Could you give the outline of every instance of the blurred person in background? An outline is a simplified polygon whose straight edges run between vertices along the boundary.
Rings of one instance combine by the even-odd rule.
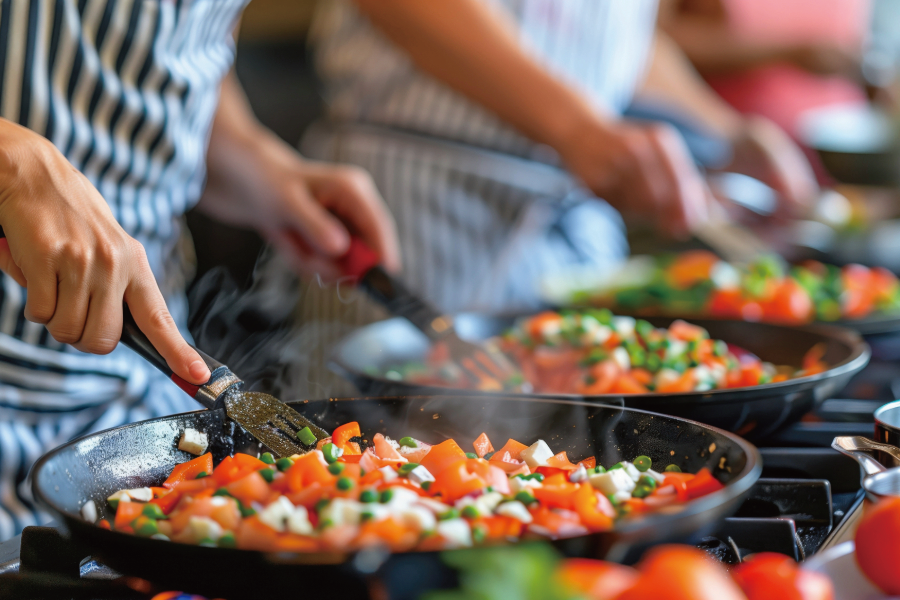
[[[318,73],[324,83],[328,118],[309,130],[300,148],[309,156],[362,166],[369,171],[396,218],[404,259],[404,278],[411,288],[448,313],[469,310],[500,311],[530,309],[540,305],[539,284],[543,277],[568,267],[605,269],[628,253],[621,214],[653,225],[664,235],[685,236],[708,217],[710,194],[679,134],[669,126],[623,119],[622,114],[638,95],[680,108],[700,126],[730,142],[734,153],[721,166],[761,178],[779,191],[787,209],[803,206],[817,187],[802,153],[778,127],[763,119],[744,119],[710,91],[666,36],[655,37],[657,0],[326,0],[320,3],[311,33]],[[381,314],[362,302],[348,302],[343,292],[312,287],[301,305],[302,321],[323,329],[320,337],[327,341]]]
[[[861,63],[870,20],[871,0],[662,0],[660,22],[665,31],[676,41],[714,90],[741,113],[765,116],[796,138],[801,115],[808,110],[836,105],[864,104],[867,100],[863,85]]]
[[[348,249],[348,227],[378,251],[390,269],[400,266],[393,222],[370,180],[360,169],[309,162],[255,120],[231,67],[234,56],[233,32],[246,0],[159,2],[93,0],[77,3],[28,0],[3,4],[0,14],[0,223],[7,238],[0,241],[0,403],[0,541],[48,518],[37,511],[26,476],[37,457],[74,437],[132,421],[198,409],[197,403],[135,353],[117,346],[122,330],[124,300],[136,321],[176,374],[192,383],[206,383],[210,371],[187,342],[185,285],[189,266],[181,234],[182,214],[194,204],[217,219],[254,229],[291,254],[300,268],[323,273]]]

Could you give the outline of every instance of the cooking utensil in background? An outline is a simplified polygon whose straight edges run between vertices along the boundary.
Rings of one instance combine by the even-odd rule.
[[[429,552],[390,555],[378,548],[349,554],[341,552],[267,555],[253,551],[185,545],[109,531],[81,519],[79,510],[88,501],[94,501],[102,518],[111,515],[105,499],[119,489],[158,485],[185,456],[174,447],[179,432],[191,428],[206,432],[212,442],[210,449],[217,461],[234,451],[256,454],[260,449],[251,437],[230,427],[224,410],[211,410],[176,415],[120,427],[81,438],[50,452],[38,461],[32,474],[35,497],[64,522],[71,535],[91,555],[113,569],[169,587],[231,600],[256,599],[262,595],[296,594],[299,584],[310,597],[365,598],[375,596],[378,589],[405,589],[406,595],[390,595],[394,599],[415,598],[427,587],[446,580],[439,553]],[[309,401],[292,405],[303,415],[328,429],[356,420],[365,434],[408,435],[435,443],[448,437],[469,441],[484,430],[494,439],[547,440],[573,457],[595,455],[603,465],[647,454],[657,465],[677,464],[687,473],[707,466],[725,485],[724,489],[671,509],[618,523],[611,531],[553,542],[567,555],[633,561],[649,544],[677,541],[697,541],[737,508],[762,472],[758,450],[741,438],[703,424],[646,412],[579,401],[539,400],[499,395],[486,396],[400,397]]]
[[[839,436],[834,439],[832,447],[842,453],[855,459],[860,465],[862,476],[862,486],[869,501],[876,502],[888,496],[900,496],[900,453],[900,449],[893,445],[880,443],[858,436]],[[890,469],[883,465],[891,465]]]
[[[475,344],[461,339],[456,332],[453,317],[442,314],[428,302],[414,294],[399,280],[381,267],[378,255],[359,239],[354,237],[347,253],[342,260],[341,268],[345,274],[355,279],[358,285],[383,306],[393,315],[405,318],[423,333],[432,343],[445,345],[449,352],[450,363],[476,385],[488,379],[500,382],[502,389],[527,391],[528,386],[515,364],[495,345],[488,343]]]
[[[692,319],[691,322],[706,328],[713,338],[731,341],[765,360],[778,364],[800,365],[805,353],[816,344],[823,343],[827,349],[823,358],[830,368],[821,374],[753,387],[673,394],[605,395],[584,397],[592,401],[618,404],[701,421],[757,440],[795,421],[846,386],[851,377],[867,364],[870,356],[869,346],[855,332],[831,326],[786,327],[766,324],[731,321]],[[392,380],[372,374],[374,369],[379,373],[410,362],[422,360],[430,349],[430,340],[401,319],[390,319],[359,328],[343,339],[333,350],[330,367],[354,383],[364,394],[459,394],[459,390]],[[456,316],[454,321],[460,336],[471,341],[481,341],[502,333],[514,325],[517,315],[497,316],[470,313]],[[530,394],[532,398],[581,398],[580,396],[561,394]],[[666,327],[675,319],[647,319],[656,327]]]
[[[226,366],[198,349],[194,348],[207,365],[211,373],[209,381],[202,385],[190,384],[173,373],[164,359],[137,325],[127,306],[123,306],[124,312],[123,332],[120,341],[169,377],[183,390],[209,410],[222,408],[229,418],[240,425],[259,441],[268,447],[279,456],[289,456],[314,449],[317,441],[329,437],[329,433],[271,395],[242,390],[243,382]],[[297,434],[307,427],[315,440],[304,442]]]

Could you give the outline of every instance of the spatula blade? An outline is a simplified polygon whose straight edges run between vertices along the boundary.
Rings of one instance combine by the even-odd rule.
[[[308,426],[318,441],[329,437],[329,433],[319,427],[279,400],[270,395],[256,392],[241,392],[226,395],[225,408],[227,416],[245,428],[248,432],[265,445],[275,454],[280,457],[286,457],[296,454],[302,454],[315,449],[315,442],[311,445],[304,444],[297,436],[297,432]]]

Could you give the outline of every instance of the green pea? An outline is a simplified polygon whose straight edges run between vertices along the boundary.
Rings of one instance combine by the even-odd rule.
[[[421,488],[426,491],[429,491],[432,483],[432,481],[423,481],[420,485]]]
[[[165,520],[169,518],[167,516],[158,505],[150,503],[143,506],[142,515],[155,520]]]
[[[652,477],[648,475],[642,475],[638,481],[638,485],[642,485],[647,487],[651,490],[654,490],[657,486],[657,481]]]
[[[360,502],[365,503],[373,503],[378,501],[378,494],[375,490],[367,489],[362,491],[360,495]]]
[[[315,435],[308,426],[307,426],[297,432],[297,438],[304,444],[308,446],[314,445],[316,443],[317,439]]]
[[[393,490],[389,488],[381,492],[379,499],[381,503],[386,503],[390,502],[393,497]]]
[[[523,504],[528,505],[532,503],[537,501],[533,494],[527,491],[523,490],[517,493],[514,498]]]
[[[136,518],[132,523],[132,527],[134,528],[135,534],[141,537],[149,537],[159,533],[159,529],[156,520],[144,516]]]
[[[713,352],[714,356],[718,357],[722,357],[726,355],[728,351],[727,343],[721,340],[717,340],[714,344],[713,348]]]
[[[238,507],[241,514],[244,518],[250,517],[256,515],[257,511],[253,508],[245,505],[238,500]]]
[[[665,467],[664,472],[674,472],[678,473],[682,472],[682,470],[678,465],[674,464],[670,464]]]
[[[217,546],[225,548],[236,548],[236,541],[235,536],[233,532],[228,531],[221,536],[217,542]]]
[[[414,438],[406,436],[399,440],[399,445],[403,447],[418,448],[418,443]]]
[[[336,484],[338,490],[345,491],[350,490],[354,485],[353,480],[348,477],[340,477]]]
[[[330,504],[330,500],[326,498],[323,498],[316,503],[315,508],[316,513],[319,513]]]
[[[258,472],[268,483],[272,483],[275,477],[275,470],[271,469],[263,469]]]
[[[206,472],[205,471],[198,473],[195,478],[196,479],[201,479],[209,476],[210,475]]]
[[[636,469],[641,472],[645,472],[650,469],[652,465],[652,461],[650,457],[643,455],[637,457],[632,461]]]
[[[468,459],[477,459],[478,457],[475,453],[471,452],[466,452],[465,455]]]
[[[294,462],[291,458],[285,457],[286,458],[281,458],[276,461],[275,464],[279,471],[285,471],[293,466]]]
[[[274,465],[275,463],[275,459],[273,455],[269,452],[265,452],[260,456],[260,460],[265,463],[270,465]]]
[[[618,462],[609,468],[608,471],[611,471],[617,469],[624,469],[625,467],[622,462]]]
[[[226,488],[218,488],[213,494],[213,496],[218,496],[231,497],[231,495]]]
[[[447,511],[438,515],[437,518],[441,521],[458,518],[460,514],[458,510],[454,508],[452,508]]]
[[[649,495],[653,491],[649,487],[642,485],[638,485],[632,492],[632,497],[639,498],[643,498]]]
[[[480,515],[479,511],[473,505],[468,505],[463,508],[461,512],[461,517],[468,519],[477,519]]]
[[[341,463],[333,463],[328,466],[328,470],[331,474],[336,475],[340,475],[343,471],[345,469],[345,465]]]
[[[603,466],[599,465],[596,465],[591,471],[595,474],[601,474],[606,472],[606,470]]]
[[[484,455],[484,460],[489,460],[493,457],[496,452],[495,450]]]
[[[473,528],[472,529],[472,539],[474,544],[483,544],[487,537],[487,532],[483,526],[478,526]]]
[[[407,463],[400,466],[398,470],[398,474],[402,476],[408,475],[412,471],[419,466],[419,463]]]

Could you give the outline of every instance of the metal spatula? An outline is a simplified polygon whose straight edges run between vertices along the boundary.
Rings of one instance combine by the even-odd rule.
[[[281,401],[268,394],[242,391],[243,382],[226,366],[201,351],[196,350],[212,372],[209,381],[199,386],[188,383],[172,372],[167,363],[136,324],[129,310],[125,305],[123,331],[120,341],[169,377],[183,390],[208,409],[223,408],[228,417],[246,429],[252,436],[265,445],[275,454],[282,457],[305,453],[315,448],[317,441],[329,437],[329,433],[304,417]]]

